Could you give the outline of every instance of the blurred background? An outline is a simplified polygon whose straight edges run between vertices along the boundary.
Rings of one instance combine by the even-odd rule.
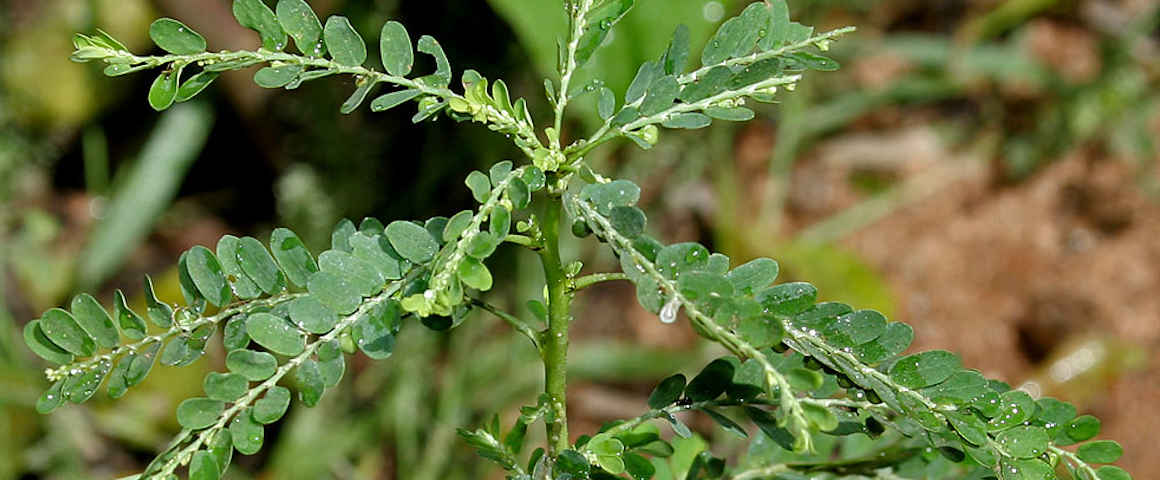
[[[651,232],[668,242],[699,240],[741,262],[761,255],[778,259],[785,279],[815,282],[824,298],[876,309],[916,327],[915,349],[945,348],[962,354],[967,365],[1033,392],[1066,399],[1104,420],[1104,436],[1122,441],[1127,452],[1121,464],[1140,479],[1160,478],[1160,458],[1151,453],[1160,424],[1160,259],[1160,28],[1160,4],[1151,0],[790,0],[794,18],[821,30],[856,24],[859,32],[837,43],[832,53],[844,66],[836,73],[812,73],[778,105],[757,105],[758,119],[741,125],[722,122],[696,132],[663,131],[660,146],[646,153],[627,143],[605,146],[589,158],[605,172],[641,183]],[[85,289],[108,304],[116,287],[137,295],[144,272],[162,279],[162,297],[179,300],[174,266],[178,253],[196,244],[213,245],[222,234],[266,236],[275,225],[294,228],[317,253],[328,246],[330,228],[341,218],[416,219],[448,214],[473,205],[463,180],[468,171],[520,156],[501,136],[444,119],[413,127],[408,110],[340,115],[337,108],[353,88],[350,79],[320,79],[292,92],[256,88],[249,71],[227,74],[197,100],[158,115],[147,106],[148,73],[109,80],[94,65],[70,63],[71,33],[105,29],[138,52],[149,52],[148,24],[159,16],[177,17],[207,37],[211,49],[254,48],[258,36],[234,23],[228,0],[6,0],[0,3],[0,478],[110,478],[138,471],[176,430],[175,403],[198,394],[205,371],[224,368],[220,346],[192,366],[156,374],[116,403],[101,398],[39,417],[31,408],[45,386],[42,363],[23,347],[23,324]],[[236,458],[230,478],[500,479],[455,436],[455,426],[476,426],[496,412],[510,421],[540,390],[542,372],[530,347],[489,316],[477,315],[450,334],[406,327],[394,358],[377,363],[356,356],[341,386],[313,410],[293,406],[286,420],[270,428],[261,454]],[[636,305],[631,286],[608,283],[578,296],[569,403],[573,433],[592,432],[604,421],[638,415],[654,382],[676,371],[694,373],[718,351],[701,344],[685,324],[665,325]],[[555,40],[565,27],[558,1],[537,0],[438,2],[401,0],[312,0],[319,14],[342,13],[370,40],[385,19],[401,19],[413,33],[439,37],[458,73],[467,67],[507,81],[515,95],[527,97],[539,124],[550,118],[541,83],[554,70]],[[602,78],[621,95],[639,63],[660,55],[677,23],[690,26],[694,45],[702,44],[721,20],[742,10],[745,0],[642,0],[583,74]],[[541,275],[534,257],[511,248],[494,259],[498,281],[491,300],[527,317],[522,301],[538,296]],[[567,254],[586,260],[586,271],[616,269],[609,253],[569,237]],[[575,139],[591,131],[595,99],[580,98],[563,134]],[[701,435],[678,450],[694,452],[722,431],[691,417]]]

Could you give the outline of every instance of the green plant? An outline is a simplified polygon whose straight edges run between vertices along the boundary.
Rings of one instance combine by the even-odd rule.
[[[261,87],[293,89],[303,82],[333,75],[353,75],[357,87],[341,111],[353,112],[381,85],[395,87],[369,102],[379,112],[414,101],[416,123],[441,115],[482,124],[509,137],[528,159],[518,166],[506,160],[465,179],[479,207],[420,222],[341,221],[332,232],[332,248],[315,257],[291,230],[275,229],[268,245],[250,237],[224,236],[212,250],[198,245],[177,259],[184,306],[174,307],[156,299],[150,279],[145,278],[146,312],[139,315],[116,291],[111,314],[87,293],[27,324],[23,334],[30,349],[59,367],[46,370],[52,384],[36,405],[42,413],[89,399],[103,382],[114,399],[145,378],[155,361],[179,367],[196,361],[220,329],[228,373],[211,372],[204,380],[205,397],[186,399],[176,410],[182,430],[139,477],[219,479],[235,452],[250,455],[261,449],[265,427],[285,414],[293,394],[279,383],[293,383],[301,403],[311,407],[344,376],[347,354],[387,359],[408,318],[434,330],[453,329],[478,309],[503,319],[538,349],[545,370],[544,393],[505,430],[497,416],[480,429],[459,431],[469,444],[516,479],[649,478],[877,478],[1128,479],[1128,473],[1112,465],[1122,451],[1114,441],[1090,441],[1071,451],[1063,448],[1095,437],[1100,421],[1059,400],[1034,398],[966,368],[950,351],[931,351],[901,356],[913,340],[913,329],[875,312],[832,302],[816,303],[817,289],[804,282],[776,284],[779,264],[764,257],[733,267],[729,258],[695,243],[663,244],[646,234],[646,215],[636,205],[641,189],[628,180],[608,180],[584,163],[587,152],[622,136],[649,150],[658,140],[659,128],[702,128],[714,120],[743,121],[753,117],[745,101],[771,102],[797,82],[804,70],[836,70],[837,63],[814,52],[853,28],[822,33],[790,21],[784,0],[753,3],[721,26],[701,53],[701,67],[689,71],[688,31],[679,27],[661,58],[642,64],[621,101],[600,82],[574,84],[573,77],[633,6],[633,0],[567,0],[568,35],[559,46],[559,80],[544,82],[554,121],[538,135],[524,98],[512,101],[505,83],[468,70],[462,74],[463,94],[451,90],[452,69],[437,40],[423,35],[415,47],[434,60],[435,73],[412,77],[415,49],[406,28],[394,21],[384,24],[378,43],[385,72],[366,68],[368,46],[345,18],[333,15],[323,24],[303,0],[280,0],[273,11],[261,0],[234,0],[237,21],[259,33],[263,47],[253,51],[209,52],[201,35],[174,19],[159,19],[150,27],[150,37],[169,55],[137,57],[105,32],[75,36],[74,60],[103,60],[108,76],[161,67],[147,98],[157,111],[193,98],[223,72],[263,64],[253,78]],[[642,306],[672,324],[682,309],[696,332],[729,352],[689,380],[679,374],[664,379],[650,396],[645,414],[570,440],[565,391],[571,303],[576,292],[600,282],[623,280],[633,283]],[[545,274],[544,299],[528,301],[532,323],[489,304],[476,293],[490,290],[495,282],[485,262],[505,242],[536,252]],[[731,465],[704,449],[681,460],[687,441],[665,439],[652,420],[666,421],[680,438],[694,435],[676,413],[700,410],[727,431],[750,440],[745,457]],[[593,235],[618,257],[622,271],[582,274],[583,264],[561,258],[560,229],[567,221],[578,238]],[[566,107],[585,95],[595,98],[601,126],[587,138],[565,144],[561,135]],[[547,444],[524,455],[528,427],[544,422]],[[756,426],[748,429],[732,419],[739,414]],[[286,53],[289,37],[301,54]]]

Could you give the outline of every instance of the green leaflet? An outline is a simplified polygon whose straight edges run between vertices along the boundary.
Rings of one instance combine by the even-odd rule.
[[[238,252],[240,241],[236,236],[226,235],[219,239],[216,249],[217,258],[234,294],[241,299],[251,299],[260,296],[262,292],[255,282],[243,271],[238,260]]]
[[[406,89],[385,94],[378,97],[373,100],[370,107],[373,112],[381,112],[393,108],[417,97],[421,94],[421,91],[414,89]]]
[[[190,274],[188,264],[189,252],[185,251],[179,256],[178,263],[178,271],[179,287],[183,297],[190,311],[198,316],[204,313],[207,303],[206,299],[197,287]]]
[[[238,263],[244,273],[262,290],[269,295],[279,292],[284,288],[285,282],[282,271],[278,268],[270,254],[259,241],[251,237],[245,237],[239,240],[236,254]]]
[[[309,407],[315,406],[321,398],[325,389],[325,384],[317,362],[313,360],[306,360],[297,367],[295,378],[297,382],[299,391],[299,397],[303,404]]]
[[[345,373],[346,365],[342,350],[338,342],[333,340],[329,340],[320,344],[317,349],[317,354],[320,373],[326,388],[332,388],[338,385]]]
[[[280,88],[289,84],[301,75],[305,68],[300,65],[284,65],[273,67],[264,67],[256,72],[253,79],[256,84],[264,88]]]
[[[734,373],[734,366],[729,362],[723,359],[717,359],[710,363],[687,384],[684,393],[690,400],[695,401],[711,400],[723,393],[732,381]]]
[[[163,111],[170,107],[176,100],[178,92],[178,85],[180,78],[181,69],[180,67],[175,70],[164,71],[156,77],[149,90],[148,95],[148,101],[151,107],[157,111]]]
[[[60,407],[65,399],[61,389],[65,380],[58,380],[49,387],[38,399],[35,406],[36,411],[41,414],[48,414]]]
[[[299,287],[305,287],[311,275],[319,270],[314,258],[297,235],[291,230],[284,228],[277,228],[271,234],[270,246],[274,257],[290,282]]]
[[[229,430],[233,443],[234,448],[240,453],[247,455],[252,455],[260,450],[264,440],[264,429],[261,424],[254,420],[252,413],[252,409],[247,408],[229,423]]]
[[[682,24],[677,26],[667,49],[664,54],[663,60],[664,73],[672,75],[678,75],[684,72],[689,54],[690,48],[690,34],[689,29],[686,25]]]
[[[206,377],[203,383],[203,388],[208,398],[225,402],[231,402],[239,398],[246,393],[249,383],[246,377],[240,374],[234,373],[226,373],[210,372]]]
[[[1079,442],[1087,440],[1097,435],[1101,428],[1101,421],[1097,418],[1089,415],[1085,415],[1077,418],[1070,422],[1065,428],[1065,432],[1068,437],[1075,442]],[[1024,407],[1021,403],[1019,406]],[[1006,394],[1003,398],[1006,399]]]
[[[111,349],[119,344],[119,334],[110,316],[100,304],[90,294],[79,294],[72,299],[70,310],[77,323],[88,335],[92,337],[99,348]]]
[[[402,313],[402,306],[397,302],[392,300],[377,304],[360,316],[351,328],[351,335],[357,347],[372,359],[384,359],[389,357],[393,352],[395,344],[394,334],[398,332]]]
[[[276,16],[284,31],[292,38],[299,51],[311,57],[322,57],[326,52],[326,48],[322,41],[322,25],[310,6],[304,0],[278,0],[276,7]]]
[[[74,355],[85,357],[93,355],[97,348],[94,339],[84,331],[71,314],[61,309],[51,309],[43,314],[39,324],[41,330],[52,343],[64,350]]]
[[[161,18],[151,24],[149,30],[149,36],[157,46],[170,53],[181,55],[195,54],[205,51],[207,46],[205,39],[195,31],[179,21],[168,18]]]
[[[424,35],[418,40],[417,47],[418,51],[432,56],[436,63],[436,71],[432,74],[420,78],[419,80],[433,87],[444,87],[448,86],[451,80],[451,69],[445,53],[437,40],[430,36]]]
[[[383,25],[380,35],[380,45],[381,59],[384,67],[390,75],[401,76],[407,76],[411,71],[414,59],[413,47],[407,30],[400,22],[390,21]]]
[[[431,261],[438,250],[438,245],[426,229],[412,222],[400,221],[395,221],[386,226],[385,232],[390,244],[398,253],[411,262],[422,264]]]
[[[633,183],[625,180],[616,180],[611,182],[586,186],[581,193],[581,198],[592,203],[598,212],[608,216],[614,207],[623,206],[634,206],[640,198],[640,188]]]
[[[190,462],[189,475],[189,480],[218,480],[220,477],[220,470],[217,462],[212,453],[208,451],[198,451],[193,457]]]
[[[1126,471],[1119,467],[1107,465],[1100,467],[1097,471],[1098,480],[1130,480],[1133,478]]]
[[[459,265],[457,272],[458,278],[468,287],[483,291],[491,290],[493,280],[490,272],[484,264],[478,259],[469,257],[464,259]]]
[[[323,37],[328,51],[335,62],[347,66],[358,66],[364,63],[367,57],[367,51],[366,46],[362,38],[352,26],[347,18],[342,16],[332,16],[327,19],[323,32]]]
[[[358,258],[351,254],[340,250],[331,250],[319,255],[319,266],[321,270],[345,279],[355,292],[364,297],[373,295],[382,289],[385,282],[382,273],[371,264]]]
[[[710,117],[700,113],[680,113],[669,118],[662,122],[663,127],[677,129],[697,129],[709,126],[713,122]]]
[[[301,353],[305,347],[305,336],[285,319],[268,313],[254,313],[246,321],[246,332],[255,342],[273,352],[283,355],[292,356]]]
[[[332,330],[338,321],[338,315],[324,305],[315,296],[307,296],[296,299],[289,304],[288,313],[291,321],[301,329],[314,334],[324,334]]]
[[[338,251],[349,252],[353,249],[350,244],[350,237],[359,231],[351,220],[344,218],[339,221],[333,229],[331,235],[331,248]]]
[[[645,232],[647,220],[643,211],[636,207],[628,206],[618,206],[611,209],[610,219],[614,228],[624,236],[631,239],[638,237]]]
[[[274,374],[278,366],[276,358],[269,353],[240,349],[229,352],[226,359],[226,366],[230,371],[241,375],[250,381],[262,381],[268,378]]]
[[[224,402],[207,398],[191,398],[183,401],[177,408],[177,419],[181,426],[192,430],[196,430],[208,427],[218,420],[218,418],[224,410]]]
[[[752,294],[769,285],[777,278],[779,271],[779,266],[776,261],[766,258],[759,258],[736,267],[726,275],[726,279],[731,283],[735,291],[745,294]]]
[[[177,94],[174,101],[180,103],[190,100],[210,85],[216,78],[220,76],[220,73],[211,71],[202,71],[192,76],[180,85]]]
[[[577,67],[584,65],[592,56],[604,41],[612,27],[622,19],[634,5],[634,0],[610,0],[593,9],[584,19],[586,27],[578,42],[578,47],[575,53],[575,62]]]
[[[50,339],[45,334],[40,324],[42,320],[34,320],[25,325],[23,332],[26,345],[37,355],[47,361],[58,364],[64,364],[72,362],[74,358],[73,354],[59,346]]]
[[[208,301],[216,306],[221,307],[229,303],[232,298],[231,290],[228,284],[222,267],[215,255],[208,249],[202,246],[196,246],[188,251],[187,263],[189,275],[199,291]]]
[[[90,367],[82,373],[73,375],[65,379],[61,387],[61,391],[65,398],[71,402],[77,404],[85,402],[95,394],[99,386],[104,379],[110,372],[112,365],[108,362],[101,362]]]
[[[108,391],[111,398],[118,398],[127,392],[128,388],[135,386],[143,381],[152,369],[156,357],[161,348],[161,342],[153,342],[137,352],[128,354],[121,359],[110,375],[108,386]]]
[[[253,420],[261,424],[269,424],[274,422],[281,418],[285,413],[290,403],[291,395],[289,390],[280,386],[274,386],[265,393],[264,397],[257,400],[254,404],[252,411]]]
[[[385,235],[381,234],[368,235],[360,232],[352,235],[349,239],[355,258],[361,259],[377,269],[384,279],[392,280],[400,278],[405,267],[405,262],[389,243]]]
[[[1033,415],[1035,407],[1034,401],[1027,393],[1013,389],[1000,395],[999,415],[996,416],[988,422],[988,430],[993,432],[996,431],[1001,431],[1021,424],[1027,420]]]
[[[336,313],[344,315],[354,312],[361,302],[361,297],[355,287],[344,277],[328,271],[321,271],[311,276],[307,288],[311,295],[328,308]]]
[[[946,351],[936,350],[912,355],[899,359],[890,370],[891,378],[903,386],[914,389],[921,388],[941,382],[950,376],[953,372],[961,367],[961,362],[955,354]]]
[[[648,399],[648,406],[653,409],[660,409],[668,406],[676,402],[684,391],[686,384],[685,376],[681,374],[676,374],[662,380],[652,392]]]
[[[260,34],[262,48],[272,51],[282,51],[286,45],[286,35],[273,11],[267,6],[263,0],[234,0],[232,8],[233,13],[239,24],[247,28],[254,30]]]

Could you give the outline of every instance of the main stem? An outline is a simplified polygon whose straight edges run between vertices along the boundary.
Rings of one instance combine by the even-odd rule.
[[[548,442],[548,454],[553,458],[569,447],[566,410],[567,352],[569,342],[568,331],[572,318],[570,312],[571,293],[568,287],[569,279],[564,270],[559,251],[559,231],[562,214],[562,202],[559,195],[550,193],[541,197],[541,231],[544,247],[539,252],[544,269],[548,293],[548,306],[549,312],[547,332],[541,343],[541,354],[545,369],[545,391],[548,397],[551,414],[546,423]]]

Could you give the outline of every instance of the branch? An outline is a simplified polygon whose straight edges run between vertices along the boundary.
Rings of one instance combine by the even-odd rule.
[[[557,93],[554,109],[554,118],[555,140],[552,146],[553,151],[561,151],[560,136],[564,112],[568,102],[570,83],[578,66],[576,55],[582,35],[587,26],[587,16],[593,5],[595,0],[570,0],[565,3],[568,11],[569,25],[569,36],[566,46],[566,50],[560,72],[560,87]]]
[[[503,209],[509,214],[519,204],[513,200],[512,187],[518,180],[525,187],[518,195],[530,194],[529,188],[521,178],[531,169],[536,167],[526,166],[508,172],[497,184],[491,187],[481,205],[471,217],[467,225],[455,238],[444,245],[438,255],[433,268],[430,282],[427,292],[411,296],[420,306],[416,311],[422,316],[433,314],[450,315],[455,307],[463,303],[464,299],[461,288],[455,288],[455,283],[459,281],[459,272],[463,263],[469,259],[483,260],[470,251],[481,243],[490,243],[493,249],[501,242],[509,239],[507,232],[482,232],[483,224],[496,214],[497,209]]]
[[[94,356],[84,361],[68,364],[64,364],[54,369],[50,368],[45,370],[45,375],[48,380],[53,382],[88,371],[105,362],[111,362],[126,354],[136,352],[153,343],[160,343],[177,334],[190,333],[202,326],[217,324],[236,315],[245,315],[255,310],[275,306],[305,295],[301,293],[286,293],[281,295],[262,299],[249,300],[224,309],[211,316],[200,317],[189,323],[174,323],[170,329],[162,333],[145,337],[135,342],[117,347],[106,353]]]
[[[847,26],[813,36],[807,39],[763,52],[759,51],[750,55],[731,58],[716,64],[708,65],[678,77],[678,82],[683,85],[694,82],[705,75],[708,71],[716,67],[730,67],[748,65],[767,59],[773,58],[795,52],[820,43],[831,41],[843,35],[857,31],[855,26]]]

